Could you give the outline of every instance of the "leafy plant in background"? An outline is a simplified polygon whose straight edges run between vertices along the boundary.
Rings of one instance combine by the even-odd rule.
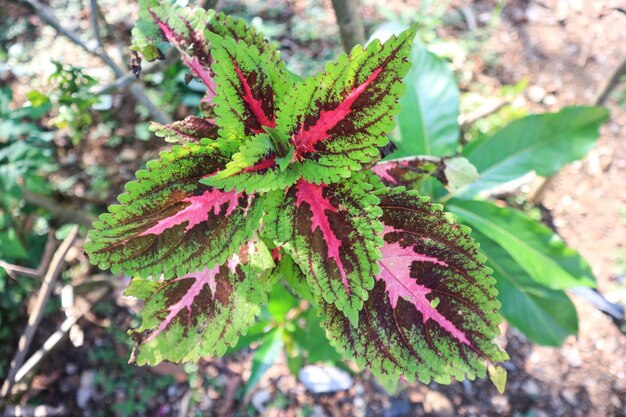
[[[24,192],[48,194],[51,190],[43,175],[55,169],[50,143],[53,134],[42,130],[38,122],[50,109],[49,104],[36,105],[32,103],[17,109],[11,109],[12,94],[10,88],[2,87],[0,91],[0,258],[7,262],[20,262],[24,265],[36,268],[45,244],[45,221],[39,209],[24,202]],[[32,280],[19,280],[8,276],[6,270],[0,266],[0,341],[7,341],[14,337],[13,326],[20,318],[22,301],[34,290],[36,282]],[[0,343],[0,353],[5,357],[9,357],[8,353],[1,350],[11,343]],[[4,364],[0,362],[0,372]]]
[[[33,92],[41,102],[52,101],[58,114],[50,121],[55,127],[68,130],[73,143],[78,143],[83,136],[85,128],[91,125],[94,119],[90,108],[99,101],[97,97],[88,90],[97,84],[96,80],[83,72],[82,68],[58,62],[52,61],[56,68],[55,72],[50,75],[49,82],[55,87],[50,98],[42,94]]]
[[[437,206],[415,192],[385,186],[369,168],[380,158],[379,147],[385,146],[404,88],[402,81],[410,66],[408,62],[415,27],[382,43],[375,41],[327,64],[324,73],[302,80],[286,71],[277,51],[243,21],[200,9],[194,11],[145,0],[134,33],[134,48],[149,60],[163,56],[163,40],[180,50],[183,62],[208,89],[201,106],[204,115],[153,128],[158,135],[178,144],[137,173],[137,181],[127,184],[125,194],[96,222],[84,249],[98,266],[135,275],[126,293],[144,301],[141,327],[132,334],[139,344],[134,359],[142,365],[164,361],[196,361],[201,355],[222,355],[252,326],[265,303],[265,312],[240,343],[245,343],[257,336],[263,339],[254,367],[262,369],[284,344],[292,358],[310,342],[302,326],[309,326],[309,335],[322,333],[315,327],[319,320],[332,344],[362,366],[369,366],[376,375],[442,382],[484,375],[488,365],[495,365],[508,356],[494,344],[500,320],[494,282],[466,227],[457,225]],[[304,314],[307,304],[315,306],[320,315]],[[303,356],[314,361],[316,351]]]
[[[495,278],[504,317],[533,342],[553,346],[560,345],[566,337],[578,332],[578,321],[575,308],[564,290],[582,286],[595,287],[595,281],[589,266],[577,252],[567,246],[556,233],[527,214],[490,197],[498,188],[533,171],[544,178],[553,175],[565,165],[581,158],[593,147],[599,135],[599,128],[608,118],[608,111],[601,107],[567,107],[556,113],[532,115],[516,120],[496,131],[479,137],[465,146],[461,146],[458,120],[459,92],[454,76],[443,61],[422,46],[415,45],[412,52],[412,70],[405,79],[408,91],[400,101],[402,111],[397,115],[398,127],[393,138],[399,149],[387,159],[404,158],[379,164],[374,168],[387,185],[402,185],[420,190],[442,204],[462,222],[473,228],[472,235],[477,239]],[[418,155],[429,154],[428,162]],[[446,183],[447,191],[440,182]]]

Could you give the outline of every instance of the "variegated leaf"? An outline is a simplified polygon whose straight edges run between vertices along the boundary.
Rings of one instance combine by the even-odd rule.
[[[263,197],[256,197],[233,191],[227,192],[201,184],[199,180],[224,168],[232,153],[232,149],[221,141],[204,140],[200,143],[192,143],[174,146],[171,151],[161,153],[160,160],[148,162],[147,170],[137,172],[137,181],[125,185],[128,192],[117,197],[121,205],[110,206],[109,213],[101,215],[89,235],[91,241],[86,243],[85,248],[93,263],[116,272],[123,271],[130,275],[136,274],[157,276],[163,273],[168,277],[181,276],[217,262],[221,264],[257,230],[262,213]]]
[[[250,27],[241,19],[235,18],[210,10],[184,8],[163,0],[140,0],[140,9],[139,18],[133,30],[133,45],[131,49],[141,52],[149,62],[164,55],[159,48],[159,43],[166,41],[178,49],[186,66],[190,68],[192,74],[207,86],[207,95],[204,100],[210,103],[215,94],[215,85],[210,67],[212,59],[206,33],[213,33],[239,41],[249,45],[253,45],[276,66],[279,71],[284,71],[284,65],[277,50],[270,45],[254,28]]]
[[[228,163],[226,169],[209,178],[201,180],[202,182],[225,190],[234,190],[250,192],[264,192],[279,189],[285,189],[291,185],[299,178],[300,174],[295,166],[289,164],[291,154],[282,155],[286,150],[277,151],[275,143],[269,134],[259,134],[247,140],[233,156],[232,161]]]
[[[354,48],[349,56],[342,55],[336,63],[328,63],[324,72],[295,86],[282,103],[278,115],[278,131],[280,136],[288,139],[294,149],[293,161],[301,164],[304,179],[314,182],[336,182],[342,177],[349,177],[352,171],[361,170],[361,166],[379,157],[378,147],[385,145],[389,140],[384,136],[394,127],[393,117],[399,110],[398,99],[405,90],[402,79],[410,67],[407,58],[414,33],[413,28],[391,38],[383,45],[376,39],[365,49],[358,45]]]
[[[264,232],[286,251],[302,269],[314,294],[333,304],[356,325],[358,314],[374,282],[382,242],[379,235],[382,231],[380,222],[376,219],[381,214],[377,207],[378,199],[371,193],[372,187],[362,173],[352,178],[332,185],[310,183],[302,179],[285,192],[279,191],[268,197],[268,202],[276,199],[275,205],[267,208],[268,213],[264,220]]]
[[[478,245],[469,237],[468,228],[453,223],[439,207],[431,204],[416,193],[393,189],[377,193],[383,213],[381,219],[384,225],[384,244],[374,287],[359,314],[359,327],[354,326],[334,305],[322,303],[326,314],[325,325],[330,336],[339,347],[355,358],[359,366],[369,366],[376,375],[396,377],[403,376],[409,380],[417,378],[426,383],[432,380],[442,383],[485,375],[487,363],[505,360],[508,356],[493,343],[501,320],[497,311],[499,307],[493,280],[484,264],[484,257],[478,253]]]
[[[214,61],[211,68],[215,75],[215,80],[220,93],[214,98],[216,118],[216,122],[220,128],[220,135],[227,140],[242,141],[247,137],[261,133],[266,133],[276,127],[276,107],[283,99],[285,93],[289,87],[284,74],[264,55],[253,45],[248,45],[230,38],[225,38],[207,32],[207,36],[211,43],[211,51]]]
[[[379,162],[370,169],[382,180],[385,185],[392,187],[403,186],[407,188],[419,190],[425,180],[432,176],[437,178],[441,181],[445,181],[442,169],[440,169],[441,164],[426,158],[415,157],[409,158]]]
[[[273,263],[270,253],[262,243],[249,241],[224,264],[202,269],[178,278],[162,281],[151,278],[146,279],[135,277],[124,295],[137,297],[145,303],[141,313],[142,325],[131,334],[138,344],[138,350],[135,354],[137,363],[154,365],[162,361],[181,362],[197,361],[201,357],[209,355],[222,355],[229,346],[234,346],[240,335],[245,333],[260,311],[260,305],[267,303],[267,295],[272,286],[272,281],[269,276]]]
[[[154,122],[150,123],[150,130],[154,132],[158,137],[162,137],[168,142],[176,142],[180,143],[199,142],[203,139],[217,139],[217,133],[218,129],[213,120],[204,117],[188,116],[183,120],[174,122],[170,124],[164,125]]]

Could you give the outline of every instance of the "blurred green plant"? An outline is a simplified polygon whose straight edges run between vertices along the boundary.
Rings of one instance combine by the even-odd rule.
[[[51,192],[51,186],[45,179],[44,175],[56,170],[51,145],[52,133],[42,129],[39,121],[50,109],[50,103],[30,103],[20,108],[11,109],[12,93],[9,88],[4,87],[0,89],[0,260],[10,263],[16,263],[28,267],[37,268],[46,240],[47,225],[45,213],[24,201],[24,192],[47,194]],[[37,281],[17,275],[10,276],[4,268],[0,265],[0,357],[9,358],[11,354],[7,350],[13,343],[5,343],[15,337],[13,327],[23,319],[24,307],[22,301],[35,289]],[[0,374],[7,364],[0,360]]]
[[[244,396],[252,391],[265,373],[279,358],[284,350],[289,370],[296,376],[303,365],[321,362],[330,364],[341,365],[341,357],[329,342],[321,325],[320,317],[314,308],[310,308],[313,298],[301,272],[289,257],[283,257],[275,271],[277,281],[270,292],[268,303],[263,306],[256,322],[229,352],[234,353],[246,348],[253,344],[257,345],[253,358],[251,374],[244,389]],[[296,289],[291,291],[287,288]]]
[[[90,88],[96,85],[97,81],[92,77],[84,73],[83,68],[58,62],[52,61],[56,69],[49,77],[49,81],[54,88],[49,98],[38,91],[31,92],[29,96],[30,101],[36,100],[41,103],[49,102],[53,103],[57,114],[50,121],[56,128],[68,130],[73,143],[77,144],[84,135],[85,129],[93,124],[92,106],[98,102],[98,97],[90,92]]]

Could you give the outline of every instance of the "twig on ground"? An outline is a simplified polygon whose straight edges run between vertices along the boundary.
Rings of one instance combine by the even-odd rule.
[[[105,296],[109,292],[110,288],[108,286],[101,289],[93,295],[89,301],[81,297],[71,308],[67,310],[67,317],[59,327],[44,343],[41,348],[36,351],[20,368],[15,377],[15,384],[19,384],[26,376],[32,373],[48,355],[51,352],[64,340],[74,325],[76,325],[79,319],[91,312],[91,308]]]
[[[42,257],[41,258],[39,266],[37,270],[39,277],[43,276],[47,267],[50,263],[53,255],[57,247],[57,241],[55,238],[55,233],[53,229],[50,229],[48,232],[47,240]]]
[[[29,203],[47,210],[55,217],[60,220],[81,225],[90,226],[94,220],[93,217],[79,210],[74,209],[66,205],[60,204],[50,197],[24,190],[23,193],[24,200]]]
[[[466,115],[461,115],[460,119],[461,129],[465,131],[466,130],[477,121],[490,115],[496,112],[508,104],[510,102],[503,100],[493,100],[486,103],[480,107],[476,110]]]
[[[97,4],[97,0],[90,0],[90,19],[92,28],[94,33],[94,37],[99,47],[104,48],[104,45],[101,36],[99,24],[98,20],[99,14],[99,9]]]
[[[33,278],[40,278],[41,274],[37,270],[30,268],[20,266],[16,265],[0,260],[0,268],[3,268],[9,272],[14,272],[19,274],[25,276]]]
[[[44,310],[54,286],[54,284],[60,273],[64,264],[64,260],[65,256],[72,246],[77,236],[78,230],[78,226],[73,226],[68,235],[55,253],[48,267],[45,275],[33,309],[31,313],[26,327],[22,335],[19,340],[17,351],[11,363],[11,367],[7,377],[0,391],[0,396],[4,401],[11,395],[17,373],[23,363],[37,328],[43,316]]]
[[[16,405],[14,406],[7,406],[2,415],[4,417],[47,417],[68,415],[69,413],[65,406],[61,405],[56,407],[43,405],[35,406],[20,406]]]
[[[62,26],[54,14],[50,7],[41,3],[37,0],[20,0],[31,7],[43,22],[51,26],[60,34],[64,36],[90,54],[96,56],[112,69],[116,77],[123,77],[127,72],[120,67],[107,53],[101,43],[95,47],[91,47],[74,32]],[[135,84],[128,89],[139,103],[146,107],[156,121],[163,124],[167,124],[172,122],[171,118],[154,105],[150,99],[139,85]],[[92,20],[92,25],[95,21],[96,26],[93,31],[98,30],[97,17]]]
[[[595,101],[596,105],[604,105],[610,96],[615,87],[621,82],[621,76],[626,74],[626,56],[621,63],[614,72],[609,80]]]

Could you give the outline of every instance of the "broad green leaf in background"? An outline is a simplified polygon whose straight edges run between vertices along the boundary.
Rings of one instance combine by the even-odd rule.
[[[533,343],[550,346],[560,346],[568,335],[576,334],[578,330],[578,319],[575,307],[567,295],[561,290],[550,289],[534,281],[522,267],[499,245],[481,233],[474,230],[471,235],[480,243],[480,249],[488,258],[487,266],[493,269],[492,275],[496,280],[496,287],[499,292],[498,298],[502,305],[500,312],[508,322],[522,332]]]
[[[261,346],[256,351],[253,357],[252,367],[250,376],[246,384],[244,391],[246,395],[251,392],[254,387],[258,384],[262,377],[278,358],[283,348],[283,332],[282,328],[273,328],[264,338]]]
[[[394,141],[398,147],[397,151],[393,153],[389,159],[417,155],[449,156],[455,154],[458,145],[460,130],[458,122],[460,93],[452,71],[447,66],[445,61],[428,51],[424,46],[416,42],[413,46],[410,58],[412,65],[411,69],[404,80],[407,90],[406,94],[400,99],[401,111],[396,117],[399,133]]]
[[[453,200],[446,208],[458,216],[460,221],[469,225],[497,243],[505,249],[508,253],[536,282],[553,289],[565,289],[583,286],[595,287],[596,283],[589,265],[574,249],[567,247],[561,238],[546,226],[530,218],[522,212],[509,208],[499,207],[490,202],[480,201]]]
[[[11,258],[16,259],[28,259],[28,253],[17,235],[15,229],[11,228],[5,231],[0,230],[0,258],[3,259]]]
[[[463,150],[463,155],[477,168],[480,175],[478,180],[461,191],[457,195],[466,198],[472,197],[480,191],[489,189],[520,177],[534,170],[538,175],[549,176],[555,173],[565,165],[581,158],[593,147],[599,136],[599,127],[608,119],[608,111],[602,107],[567,107],[556,113],[533,115],[514,121],[494,135],[469,144]]]

